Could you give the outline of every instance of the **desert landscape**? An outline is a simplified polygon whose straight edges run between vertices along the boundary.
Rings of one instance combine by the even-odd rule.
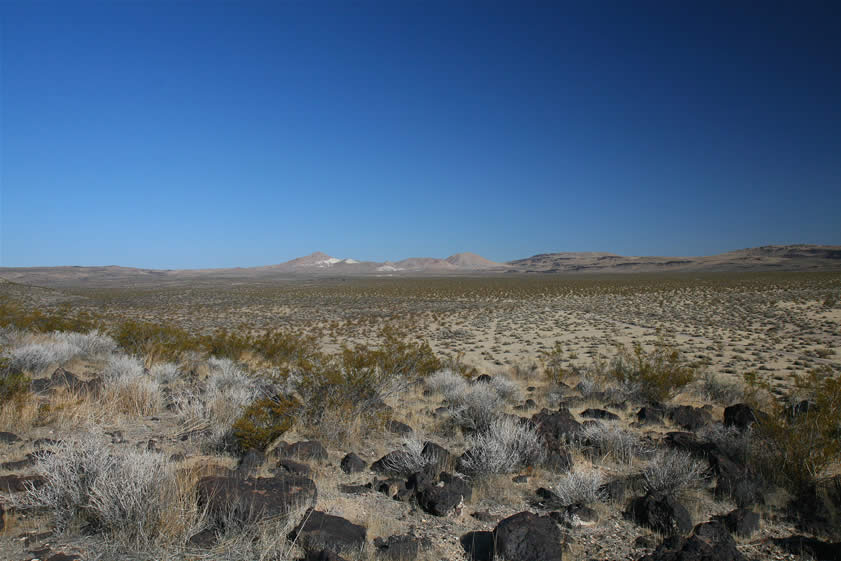
[[[838,439],[841,359],[841,280],[837,247],[765,247],[671,265],[678,270],[652,272],[671,258],[610,258],[618,269],[590,271],[605,255],[556,253],[489,267],[484,259],[404,260],[402,272],[338,260],[319,253],[278,266],[248,269],[163,272],[122,268],[0,269],[4,371],[2,413],[2,557],[10,559],[509,559],[837,559],[841,509],[841,458]],[[406,264],[421,262],[428,268],[413,275]]]

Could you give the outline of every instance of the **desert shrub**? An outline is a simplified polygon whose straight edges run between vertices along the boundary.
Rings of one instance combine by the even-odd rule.
[[[451,414],[450,419],[452,423],[466,431],[486,431],[490,426],[500,415],[506,402],[490,384],[479,383],[463,387],[445,396],[448,402]]]
[[[233,360],[239,360],[244,353],[252,348],[252,344],[249,338],[236,332],[230,332],[223,329],[218,329],[212,335],[201,338],[201,345],[208,354],[215,357],[226,358]],[[240,330],[244,332],[246,328],[242,326]]]
[[[122,349],[129,354],[139,356],[145,356],[149,362],[164,361],[177,361],[184,352],[202,350],[201,341],[193,337],[187,332],[176,327],[132,320],[126,320],[119,324],[114,331],[113,338]]]
[[[639,342],[635,342],[631,350],[624,346],[619,346],[619,351],[608,371],[617,382],[630,388],[641,397],[650,401],[663,401],[668,399],[678,390],[693,381],[695,377],[695,368],[685,363],[678,349],[660,339],[652,351],[646,351]]]
[[[491,380],[490,385],[503,400],[509,402],[517,402],[521,397],[521,390],[517,383],[500,374],[495,376]]]
[[[29,307],[25,307],[7,297],[2,297],[0,301],[0,327],[14,327],[21,330],[45,333],[56,331],[66,331],[87,332],[97,327],[99,322],[94,316],[85,311],[74,310],[68,305],[61,306],[46,313],[40,310]]]
[[[169,362],[155,363],[150,369],[150,376],[160,384],[171,384],[177,380],[179,376],[179,370],[176,364]]]
[[[28,395],[30,387],[30,378],[18,369],[11,366],[9,360],[3,356],[2,348],[0,348],[0,406],[10,403],[19,403]]]
[[[79,349],[79,354],[90,357],[105,355],[115,352],[117,349],[117,343],[109,336],[97,330],[93,330],[87,333],[73,332],[52,332],[51,337],[58,342],[64,342]]]
[[[569,505],[577,504],[586,505],[601,502],[606,499],[606,494],[603,488],[605,482],[603,473],[597,468],[590,466],[582,466],[575,468],[563,475],[555,486],[554,491],[558,496],[562,504]]]
[[[744,393],[741,385],[734,381],[725,378],[712,372],[706,371],[701,375],[701,392],[703,397],[712,401],[726,405],[729,405],[740,400]]]
[[[257,450],[263,450],[294,425],[301,404],[293,397],[279,396],[271,398],[263,398],[258,400],[246,407],[241,416],[233,423],[232,433],[238,451]]]
[[[556,384],[564,381],[567,377],[570,371],[564,367],[565,360],[563,348],[560,342],[556,341],[553,347],[548,350],[542,350],[540,354],[546,378],[551,382]]]
[[[713,443],[730,457],[738,460],[743,463],[747,463],[749,461],[753,437],[753,428],[742,429],[735,426],[726,426],[721,423],[713,423],[705,426],[698,431],[699,437]]]
[[[52,513],[57,530],[61,532],[77,527],[105,534],[123,548],[138,550],[163,541],[184,541],[198,520],[197,511],[182,507],[191,501],[184,501],[174,470],[164,456],[152,452],[130,449],[110,450],[102,436],[89,434],[75,440],[66,440],[52,449],[39,454],[35,470],[45,478],[44,486],[29,489],[25,501],[29,505],[48,509]],[[178,526],[181,532],[174,536],[170,530]],[[173,525],[173,517],[183,517]]]
[[[462,469],[469,475],[486,475],[512,472],[522,467],[539,463],[542,455],[542,440],[536,428],[530,423],[524,423],[512,417],[500,417],[493,420],[484,431],[472,434],[467,439],[467,452],[462,459]]]
[[[771,387],[759,381],[755,374],[747,374],[746,381],[748,386],[747,397],[758,408],[763,406],[766,413],[754,425],[754,436],[752,450],[753,460],[769,479],[785,486],[797,493],[808,487],[832,465],[841,459],[841,375],[828,367],[813,370],[804,375],[796,375],[793,390],[782,399],[769,398],[761,403],[759,395],[771,396]]]
[[[479,371],[475,366],[467,364],[464,360],[464,352],[460,352],[453,354],[448,354],[443,361],[440,362],[440,369],[454,373],[468,380],[474,378],[479,375]]]
[[[13,367],[26,371],[38,373],[43,371],[52,365],[61,364],[72,359],[80,354],[79,348],[65,341],[47,341],[38,343],[30,343],[11,349],[7,353],[10,363]]]
[[[124,355],[114,355],[102,371],[104,383],[103,389],[105,401],[121,412],[139,415],[152,415],[160,408],[162,397],[159,382],[147,374],[144,369],[142,364],[138,359]]]
[[[614,425],[608,425],[600,423],[585,425],[576,437],[576,444],[592,456],[597,456],[603,461],[610,459],[621,464],[630,464],[638,453],[642,451],[640,437],[635,433]]]
[[[296,367],[306,368],[312,365],[313,361],[317,359],[318,351],[317,340],[313,336],[294,333],[290,331],[280,330],[272,330],[248,340],[250,347],[271,363],[283,367],[287,370]]]
[[[673,493],[686,489],[702,486],[708,474],[708,467],[705,462],[695,458],[688,452],[681,450],[665,450],[657,453],[643,469],[642,473],[647,490],[658,492]]]
[[[464,391],[469,386],[469,382],[461,375],[449,369],[443,369],[432,374],[424,379],[424,383],[428,389],[434,392],[440,393],[446,396],[457,392]]]
[[[416,433],[412,434],[402,439],[402,447],[399,454],[391,454],[385,463],[389,471],[402,474],[412,474],[423,470],[430,462],[430,458],[423,455],[424,441],[422,437]]]

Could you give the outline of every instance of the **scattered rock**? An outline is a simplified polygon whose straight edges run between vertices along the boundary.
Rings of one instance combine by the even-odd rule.
[[[786,538],[773,539],[773,543],[782,549],[795,555],[801,556],[805,553],[809,555],[816,560],[823,561],[841,561],[841,542],[824,542],[817,539],[798,535],[794,535]]]
[[[416,559],[421,550],[428,548],[431,545],[428,539],[420,539],[411,535],[394,535],[385,539],[381,538],[377,538],[373,541],[378,556],[396,561],[411,561]]]
[[[493,533],[495,544],[495,553],[509,561],[562,561],[562,536],[560,530],[553,520],[547,516],[539,516],[530,512],[521,512],[503,520],[498,524]]]
[[[486,374],[482,374],[473,380],[473,384],[480,383],[484,383],[488,384],[492,382],[492,377]]]
[[[15,475],[0,476],[0,492],[7,493],[17,493],[26,491],[28,486],[35,488],[40,488],[46,483],[46,479],[42,476],[38,475],[27,475],[25,476]]]
[[[416,497],[418,504],[424,511],[437,516],[447,516],[451,514],[459,515],[465,500],[470,500],[472,493],[472,489],[466,481],[443,472],[440,476],[440,482],[436,484],[423,484],[416,489]]]
[[[276,466],[272,469],[273,473],[280,474],[291,474],[305,476],[310,476],[312,469],[306,464],[294,461],[287,458],[282,458],[277,461]]]
[[[667,417],[671,422],[685,430],[691,431],[695,431],[712,422],[712,417],[706,410],[684,405],[673,407],[668,410]]]
[[[341,461],[340,466],[343,472],[347,474],[356,473],[364,471],[368,464],[360,457],[354,453],[348,453]]]
[[[760,517],[757,513],[747,509],[740,508],[730,512],[726,515],[721,520],[730,532],[743,537],[750,537],[759,530]]]
[[[660,405],[647,405],[640,409],[637,414],[637,419],[640,424],[658,424],[662,423],[665,412],[665,408]]]
[[[0,443],[7,444],[18,442],[21,440],[16,434],[9,432],[0,432]]]
[[[340,553],[344,551],[361,551],[366,543],[366,529],[361,526],[354,524],[343,518],[327,514],[319,511],[309,510],[302,521],[290,535],[290,539],[297,539],[297,543],[301,545],[306,551],[326,549],[335,553]]]
[[[520,484],[525,483],[527,483],[529,479],[527,475],[517,475],[512,478],[512,482]]]
[[[495,552],[495,542],[493,532],[483,531],[474,531],[466,534],[460,538],[460,544],[467,554],[468,561],[493,561]]]
[[[714,521],[700,524],[695,527],[692,536],[688,539],[678,536],[668,538],[652,553],[641,558],[640,561],[745,561],[746,559],[738,550],[735,542],[726,529],[720,522]]]
[[[431,441],[424,442],[424,446],[421,453],[431,470],[438,471],[448,469],[455,464],[455,458],[447,449]]]
[[[266,456],[261,451],[252,449],[245,453],[240,460],[237,466],[236,470],[240,475],[246,476],[255,474],[266,461]]]
[[[335,553],[328,550],[324,549],[320,551],[315,551],[307,552],[305,556],[305,561],[347,561]]]
[[[339,487],[340,492],[348,494],[359,495],[368,493],[373,492],[373,485],[369,483],[364,485],[352,485],[340,484]]]
[[[497,522],[499,517],[493,515],[488,511],[479,511],[471,513],[471,517],[482,522],[492,523]]]
[[[211,549],[217,544],[217,534],[215,530],[207,528],[201,531],[191,537],[188,541],[188,545],[191,547],[201,549]]]
[[[673,497],[660,493],[649,493],[644,496],[636,498],[632,501],[628,511],[630,518],[639,524],[666,535],[682,535],[688,533],[692,527],[690,515],[686,509]]]
[[[531,420],[537,428],[539,433],[550,440],[554,443],[565,443],[570,441],[582,428],[580,423],[578,423],[568,409],[562,408],[555,413],[549,412],[546,408],[534,415]]]
[[[413,430],[409,425],[395,420],[389,420],[386,424],[385,428],[390,432],[395,434],[404,435],[412,434]]]
[[[307,506],[315,506],[317,499],[317,490],[313,481],[305,477],[289,475],[284,477],[279,475],[271,478],[241,478],[221,476],[212,476],[201,478],[197,484],[197,490],[200,504],[207,507],[209,514],[220,526],[226,518],[232,518],[240,523],[298,512]]]
[[[746,429],[756,422],[757,418],[753,410],[749,405],[742,403],[729,406],[724,411],[724,426],[733,426],[742,429]]]
[[[619,420],[619,416],[613,413],[603,409],[588,408],[581,412],[580,416],[591,419],[610,420]]]

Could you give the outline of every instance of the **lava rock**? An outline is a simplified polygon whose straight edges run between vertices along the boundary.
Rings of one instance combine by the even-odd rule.
[[[672,497],[661,493],[649,493],[644,496],[637,498],[632,501],[628,511],[630,518],[639,524],[666,535],[680,535],[688,533],[692,528],[691,519],[687,509]]]
[[[659,405],[647,405],[640,409],[637,414],[637,419],[640,424],[658,424],[662,423],[665,413],[665,408]]]
[[[496,546],[494,552],[508,561],[562,561],[562,537],[560,529],[549,516],[539,516],[530,512],[521,512],[499,522],[493,533]]]
[[[386,424],[385,428],[390,432],[395,434],[404,435],[412,434],[413,430],[409,425],[395,420],[389,420]]]
[[[757,417],[753,410],[749,405],[742,403],[729,406],[724,410],[724,426],[733,426],[743,430],[748,428],[757,421]]]
[[[466,534],[460,538],[460,543],[467,554],[468,561],[493,561],[495,553],[495,542],[493,533],[485,531],[474,531]]]
[[[277,474],[290,474],[304,476],[309,476],[312,470],[307,464],[302,463],[286,458],[280,458],[277,462],[272,471]]]
[[[315,506],[317,499],[317,490],[313,481],[305,477],[288,475],[269,478],[242,478],[222,476],[208,476],[199,480],[196,487],[199,499],[199,504],[207,508],[208,513],[218,526],[222,525],[228,517],[240,523],[278,516],[284,516],[298,511],[305,506]]]
[[[745,557],[737,550],[735,542],[726,529],[720,522],[714,521],[700,524],[695,527],[692,535],[688,540],[676,535],[668,538],[652,553],[641,558],[640,561],[745,561]]]
[[[613,413],[603,409],[588,408],[581,412],[580,416],[591,419],[610,420],[618,420],[619,416]]]
[[[0,432],[0,443],[7,444],[18,442],[22,439],[15,434],[10,432]]]
[[[695,431],[710,423],[712,419],[711,415],[704,409],[683,405],[670,408],[667,414],[667,418],[673,423],[688,431]]]
[[[396,561],[410,561],[416,559],[421,550],[428,548],[431,545],[429,539],[421,539],[411,535],[394,535],[385,539],[381,538],[377,538],[373,541],[378,556]]]
[[[368,464],[360,457],[354,453],[348,453],[341,461],[340,466],[343,472],[347,474],[356,473],[364,471]]]
[[[759,530],[760,517],[757,513],[748,509],[740,508],[730,512],[726,515],[721,520],[730,532],[743,537],[750,537]]]
[[[302,441],[284,446],[282,452],[281,456],[287,456],[305,460],[325,460],[329,457],[326,449],[319,441]]]
[[[319,511],[309,510],[302,521],[290,535],[290,539],[297,539],[297,543],[301,545],[307,551],[324,549],[337,553],[345,551],[360,551],[365,545],[367,532],[364,527],[354,524],[341,517],[330,515]]]

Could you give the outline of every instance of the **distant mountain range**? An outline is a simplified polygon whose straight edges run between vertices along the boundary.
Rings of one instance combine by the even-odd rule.
[[[748,248],[711,256],[692,257],[626,256],[597,252],[571,252],[540,254],[506,263],[498,263],[469,252],[455,254],[444,259],[427,257],[380,262],[362,261],[350,258],[338,258],[319,252],[278,264],[258,267],[217,269],[155,270],[114,266],[96,267],[48,267],[0,268],[0,278],[10,281],[45,286],[109,286],[125,284],[136,285],[197,280],[230,279],[266,281],[274,279],[302,276],[405,276],[523,274],[610,273],[690,272],[717,271],[808,271],[841,270],[841,246],[809,245],[788,245]]]

